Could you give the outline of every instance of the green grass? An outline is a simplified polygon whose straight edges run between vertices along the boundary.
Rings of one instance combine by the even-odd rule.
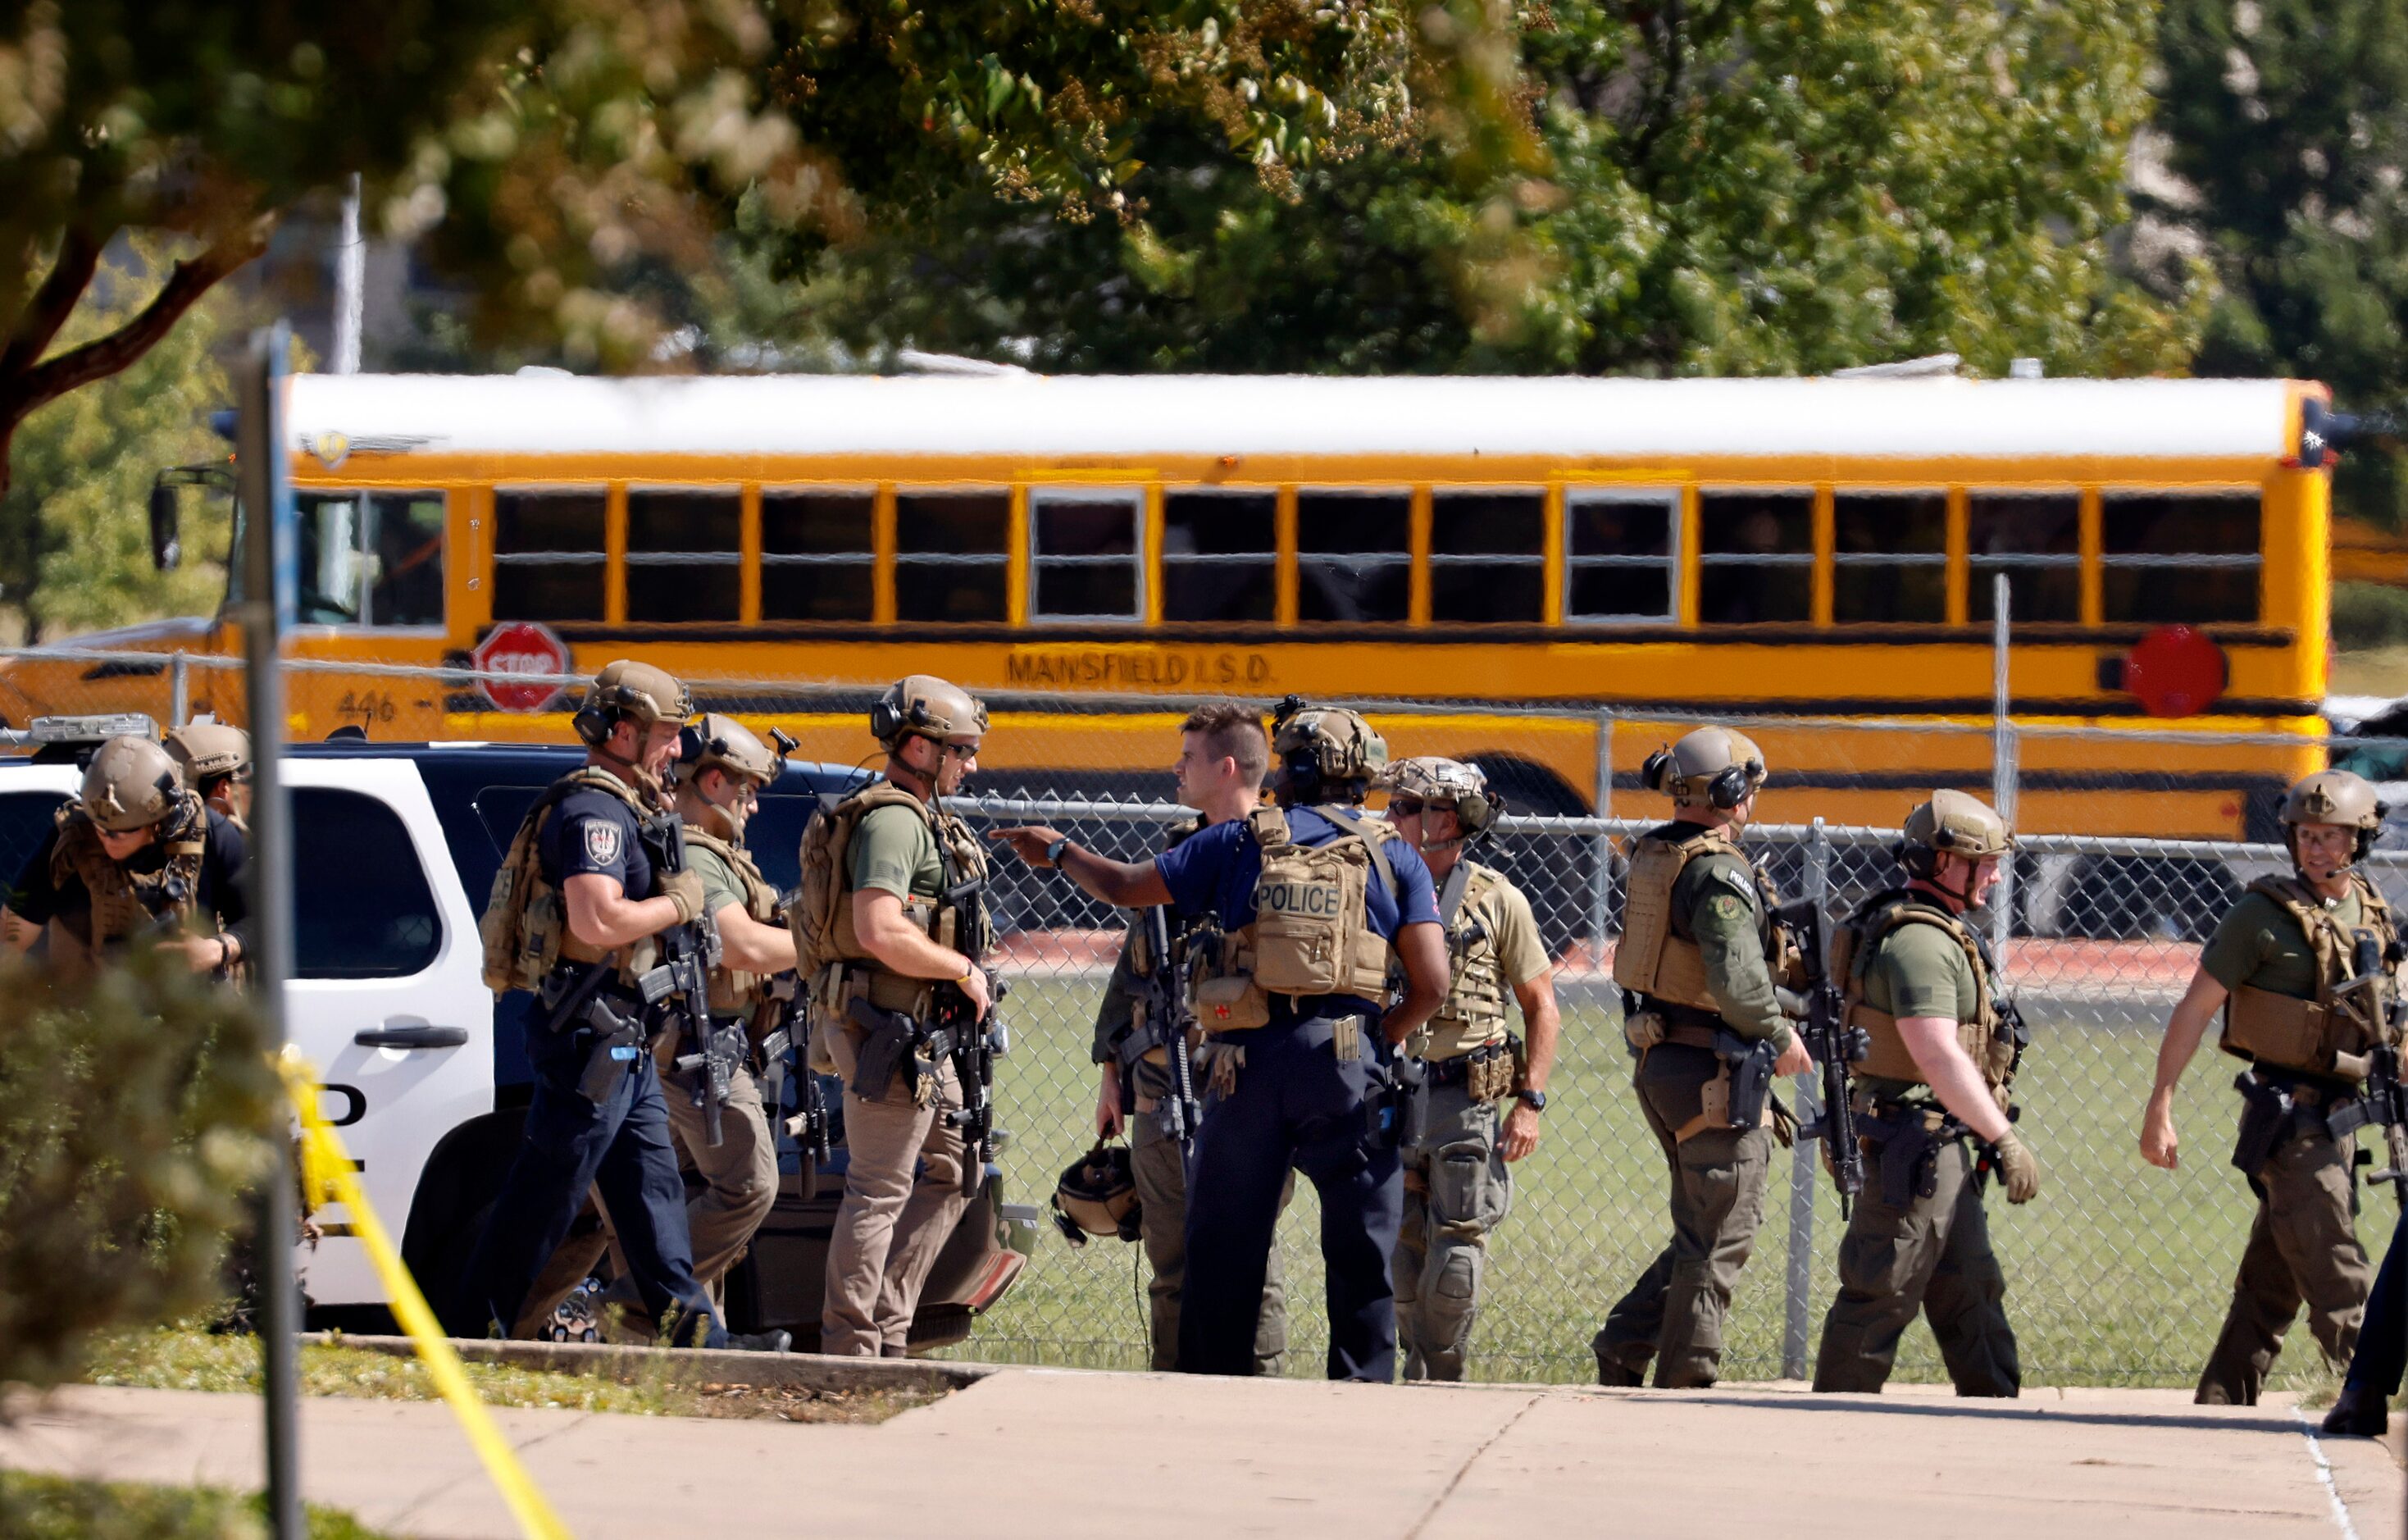
[[[2177,1093],[2182,1169],[2165,1173],[2142,1162],[2135,1139],[2150,1079],[2164,1008],[2129,1002],[2062,1004],[2026,997],[2036,1037],[2018,1085],[2023,1133],[2044,1167],[2045,1188],[2031,1205],[2012,1208],[1993,1190],[1988,1211],[2028,1384],[2189,1387],[2220,1325],[2254,1206],[2243,1181],[2228,1164],[2239,1101],[2229,1088],[2236,1064],[2209,1049]],[[1668,1239],[1662,1158],[1637,1113],[1616,1015],[1567,991],[1564,1043],[1540,1150],[1516,1167],[1512,1211],[1493,1240],[1469,1373],[1478,1379],[1584,1382],[1595,1373],[1587,1344],[1610,1306]],[[1125,1369],[1145,1367],[1142,1259],[1138,1248],[1103,1239],[1074,1252],[1048,1229],[1026,1275],[953,1357]],[[1013,1200],[1043,1203],[1058,1173],[1091,1143],[1095,1072],[1086,1057],[1097,985],[1026,975],[1012,980],[1013,1052],[997,1067],[999,1120],[1015,1136],[1003,1158]],[[1778,1151],[1763,1224],[1727,1330],[1726,1374],[1767,1379],[1780,1374],[1792,1156]],[[1315,1195],[1302,1183],[1280,1231],[1289,1277],[1291,1374],[1318,1376],[1326,1345]],[[1839,1217],[1835,1194],[1816,1170],[1809,1342],[1834,1290]],[[2302,1326],[2276,1367],[2274,1386],[2299,1391],[2330,1381]],[[1945,1379],[1928,1330],[1917,1323],[1903,1345],[1896,1377],[1904,1382]],[[2388,1194],[2366,1198],[2358,1232],[2378,1258],[2398,1212]]]
[[[463,1365],[471,1385],[488,1406],[557,1408],[648,1416],[749,1418],[802,1422],[874,1423],[939,1398],[937,1393],[918,1390],[821,1391],[794,1387],[679,1383],[664,1364],[633,1375],[584,1374],[471,1362]],[[258,1340],[180,1326],[112,1337],[99,1346],[86,1378],[97,1385],[256,1394],[262,1382]],[[300,1360],[300,1388],[303,1395],[421,1401],[438,1399],[430,1374],[420,1360],[356,1347],[306,1343]]]
[[[255,1497],[208,1487],[162,1487],[130,1483],[107,1483],[0,1470],[0,1533],[17,1540],[249,1540],[267,1534]],[[345,1512],[311,1504],[306,1511],[311,1540],[378,1540],[379,1534]]]

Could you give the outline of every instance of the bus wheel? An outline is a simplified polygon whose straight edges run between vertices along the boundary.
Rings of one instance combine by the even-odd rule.
[[[2127,856],[2086,857],[2074,871],[2062,914],[2063,933],[2071,937],[2113,940],[2162,940],[2194,943],[2204,941],[2242,891],[2239,884],[2220,862],[2200,859]]]

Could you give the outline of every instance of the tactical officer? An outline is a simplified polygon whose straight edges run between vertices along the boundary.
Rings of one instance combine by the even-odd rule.
[[[1789,972],[1788,942],[1776,920],[1777,894],[1737,842],[1768,773],[1760,749],[1738,731],[1710,727],[1695,730],[1644,761],[1641,782],[1674,800],[1675,818],[1634,841],[1629,856],[1623,935],[1615,951],[1613,976],[1624,991],[1626,1038],[1639,1058],[1636,1085],[1641,1111],[1664,1152],[1670,1177],[1672,1240],[1612,1311],[1592,1345],[1604,1386],[1639,1386],[1653,1357],[1657,1388],[1701,1388],[1717,1380],[1725,1316],[1760,1220],[1773,1132],[1764,1125],[1766,1108],[1734,1105],[1735,1068],[1744,1066],[1758,1083],[1764,1057],[1774,1077],[1809,1072],[1813,1060],[1781,1012],[1775,985]]]
[[[1451,759],[1425,756],[1398,762],[1386,772],[1387,821],[1429,866],[1452,965],[1448,995],[1439,1013],[1405,1047],[1424,1067],[1419,1140],[1404,1147],[1404,1218],[1393,1267],[1406,1379],[1462,1380],[1489,1235],[1510,1209],[1512,1187],[1509,1166],[1536,1149],[1559,1027],[1551,964],[1527,898],[1499,871],[1469,857],[1465,845],[1490,828],[1500,808],[1481,770]],[[1526,1045],[1509,1032],[1505,1006],[1509,994],[1518,1006],[1527,1033]]]
[[[645,1002],[664,931],[709,923],[703,882],[695,871],[661,871],[665,837],[646,834],[664,810],[663,777],[693,710],[681,683],[655,667],[621,659],[601,669],[572,720],[588,751],[585,765],[558,781],[529,808],[497,877],[483,923],[488,986],[534,989],[538,1003],[525,1043],[534,1082],[522,1143],[467,1268],[462,1322],[473,1334],[504,1333],[520,1321],[536,1277],[569,1231],[590,1187],[597,1187],[613,1223],[642,1307],[677,1346],[724,1346],[723,1329],[694,1273],[684,1194],[651,1042],[666,1025],[659,1007]]]
[[[705,1107],[711,1077],[695,1061],[707,1049],[682,1033],[662,1033],[655,1045],[668,1121],[679,1151],[705,1183],[686,1209],[695,1275],[719,1309],[724,1274],[742,1256],[774,1203],[779,1184],[776,1151],[752,1064],[750,1038],[771,976],[793,971],[796,953],[790,931],[778,919],[776,892],[762,875],[742,842],[746,822],[758,806],[758,792],[780,773],[781,758],[732,717],[706,714],[681,735],[673,805],[682,824],[689,858],[722,943],[721,964],[710,972],[710,1011],[720,1042],[710,1046],[733,1058],[720,1109],[720,1143],[710,1143]],[[530,1293],[516,1335],[538,1336],[562,1300],[590,1274],[608,1245],[603,1226],[580,1219]],[[781,1348],[788,1333],[731,1334],[730,1346]],[[632,1306],[615,1288],[607,1301]]]
[[[1161,1373],[1176,1368],[1181,1291],[1185,1274],[1185,1151],[1165,1132],[1159,1118],[1161,1100],[1169,1093],[1167,1054],[1156,1045],[1124,1069],[1121,1051],[1133,1031],[1140,978],[1151,976],[1152,959],[1140,962],[1142,931],[1133,928],[1099,1005],[1093,1058],[1102,1068],[1096,1124],[1100,1136],[1116,1138],[1132,1112],[1131,1158],[1141,1240],[1153,1275],[1149,1289],[1152,1367]],[[1268,741],[1254,712],[1232,701],[1201,706],[1182,723],[1182,750],[1174,769],[1180,801],[1199,814],[1173,839],[1176,844],[1205,827],[1242,820],[1257,807],[1269,763]],[[1269,1251],[1255,1344],[1256,1374],[1276,1377],[1283,1367],[1286,1330],[1283,1270],[1276,1245]],[[1283,1210],[1293,1188],[1292,1176],[1281,1198]]]
[[[1310,706],[1291,696],[1274,722],[1274,790],[1282,805],[1207,828],[1146,864],[1111,862],[1043,826],[996,831],[1032,865],[1061,868],[1087,893],[1123,908],[1171,904],[1179,914],[1216,922],[1224,936],[1215,964],[1197,971],[1193,994],[1201,1024],[1229,1049],[1230,1076],[1212,1085],[1191,1158],[1178,1368],[1192,1373],[1250,1375],[1282,1186],[1293,1168],[1320,1189],[1330,1329],[1328,1376],[1385,1382],[1395,1375],[1395,1315],[1388,1263],[1397,1243],[1402,1196],[1395,1119],[1398,1084],[1391,1051],[1428,1021],[1444,999],[1448,967],[1426,866],[1411,847],[1364,820],[1359,802],[1386,758],[1385,742],[1353,711]],[[1404,964],[1405,998],[1382,1015],[1392,954]]]
[[[955,1034],[987,1030],[993,990],[980,960],[988,943],[984,849],[940,799],[958,792],[971,772],[989,720],[982,702],[936,676],[911,675],[893,685],[871,709],[870,729],[886,753],[885,771],[812,823],[803,842],[803,891],[792,912],[802,971],[813,993],[816,1060],[840,1076],[849,1165],[829,1248],[820,1351],[835,1356],[903,1357],[922,1286],[982,1174],[964,1137],[964,1087],[955,1061]]]
[[[249,735],[243,729],[205,718],[172,729],[165,736],[165,747],[179,768],[185,784],[247,837],[251,797],[251,754]]]
[[[1836,939],[1830,976],[1842,986],[1846,1025],[1865,1030],[1870,1050],[1853,1066],[1856,1125],[1873,1179],[1860,1196],[1839,1250],[1841,1287],[1826,1317],[1813,1388],[1819,1391],[1879,1392],[1889,1374],[1901,1336],[1919,1310],[1926,1314],[1959,1396],[2015,1397],[2021,1385],[2017,1345],[2002,1307],[2004,1279],[1991,1247],[1973,1145],[1991,1150],[2010,1203],[2028,1202],[2041,1186],[2038,1166],[2010,1123],[2010,1088],[2020,1055],[2020,1019],[2000,994],[1998,971],[1984,939],[1962,916],[1984,903],[2014,843],[2003,818],[1971,795],[1942,788],[1909,814],[1898,855],[1909,883],[1866,900]]]
[[[2199,1403],[2254,1404],[2301,1303],[2318,1346],[2336,1368],[2349,1362],[2370,1287],[2370,1264],[2355,1231],[2355,1133],[2369,1115],[2358,1095],[2368,1048],[2387,1037],[2398,930],[2382,893],[2356,867],[2371,847],[2384,811],[2371,784],[2346,770],[2310,774],[2288,790],[2280,813],[2295,872],[2254,881],[2209,938],[2186,992],[2171,1015],[2141,1133],[2142,1153],[2155,1166],[2175,1169],[2179,1144],[2171,1112],[2173,1091],[2219,1006],[2225,1011],[2220,1047],[2251,1064],[2235,1081],[2244,1101],[2234,1162],[2258,1202],[2226,1320],[2196,1390]]]
[[[247,901],[241,878],[246,857],[244,840],[233,822],[186,788],[166,749],[144,737],[122,736],[104,741],[87,766],[79,797],[60,807],[51,829],[21,871],[0,918],[0,930],[21,953],[41,940],[54,966],[79,968],[149,935],[155,949],[179,955],[195,971],[223,975],[243,957]]]

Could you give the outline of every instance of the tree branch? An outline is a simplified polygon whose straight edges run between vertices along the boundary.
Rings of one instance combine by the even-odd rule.
[[[75,308],[97,268],[104,243],[85,230],[72,226],[64,233],[58,253],[52,266],[17,321],[5,351],[0,351],[0,380],[22,376],[37,363]]]
[[[0,427],[11,426],[35,410],[64,394],[125,369],[163,339],[188,309],[222,281],[265,251],[273,216],[254,222],[223,237],[195,256],[177,262],[152,302],[115,332],[0,379]]]

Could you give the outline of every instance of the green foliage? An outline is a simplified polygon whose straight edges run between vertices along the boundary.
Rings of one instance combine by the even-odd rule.
[[[35,410],[18,429],[11,451],[14,475],[0,500],[0,605],[17,613],[27,640],[165,615],[210,613],[224,590],[230,502],[223,498],[185,497],[181,537],[185,561],[177,572],[160,574],[150,563],[146,500],[154,473],[165,467],[223,460],[229,446],[207,425],[209,413],[232,402],[219,353],[236,304],[230,294],[205,298],[129,369]],[[143,241],[104,266],[102,280],[64,333],[69,345],[114,329],[131,317],[148,286],[142,275],[164,266],[164,241]]]
[[[0,1471],[0,1532],[20,1540],[263,1540],[267,1532],[256,1498],[209,1487],[179,1488],[80,1479]],[[377,1540],[378,1534],[343,1511],[309,1504],[306,1513],[309,1540]]]
[[[2398,407],[2408,394],[2408,194],[2400,173],[2408,152],[2408,4],[2401,0],[2172,0],[2162,8],[2159,125],[2171,142],[2167,166],[2187,185],[2154,201],[2153,209],[2211,252],[2221,286],[2197,365],[2202,374],[2287,375],[2325,380],[2344,407]],[[2408,517],[2408,461],[2393,453],[2345,456],[2335,481],[2335,509],[2394,528]]]
[[[1225,164],[1213,144],[1176,117],[1134,127],[1126,219],[1079,223],[969,188],[925,207],[872,210],[879,236],[843,253],[834,324],[857,346],[899,343],[992,354],[1020,351],[1060,369],[1520,370],[1784,374],[1952,350],[1986,373],[2030,354],[2059,374],[2181,370],[2205,315],[2204,274],[2179,269],[2171,299],[2153,298],[2116,271],[2125,148],[2146,115],[2152,7],[2136,0],[2060,0],[2030,7],[1933,7],[1886,0],[1839,7],[1808,0],[1640,9],[1576,1],[1510,16],[1464,0],[1422,13],[1426,50],[1455,52],[1409,142],[1301,166],[1272,183]]]
[[[0,979],[10,1011],[0,1031],[0,1379],[44,1387],[75,1377],[96,1333],[184,1316],[213,1301],[222,1290],[221,1266],[229,1235],[248,1230],[246,1194],[269,1167],[269,1132],[280,1125],[282,1100],[255,1021],[234,992],[197,981],[169,960],[141,953],[84,981],[71,983],[12,961]]]
[[[2330,622],[2332,640],[2337,647],[2346,652],[2408,645],[2408,591],[2384,584],[2360,583],[2336,583],[2333,587]]]

